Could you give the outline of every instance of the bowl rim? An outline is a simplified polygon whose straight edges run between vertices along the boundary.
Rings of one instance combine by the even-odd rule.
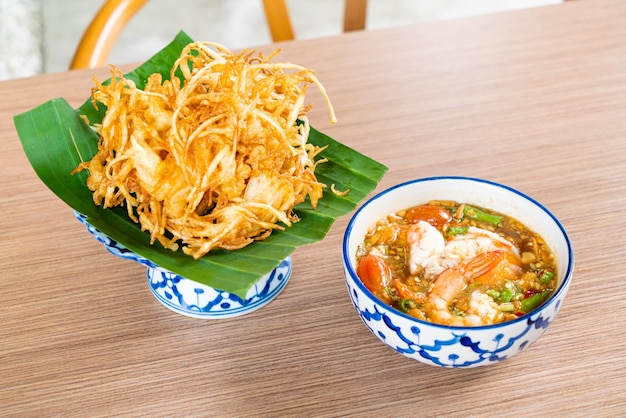
[[[371,300],[375,303],[383,306],[389,311],[411,321],[424,325],[447,330],[484,330],[495,329],[513,325],[527,320],[530,316],[535,315],[554,303],[568,288],[573,274],[574,260],[573,248],[569,237],[564,227],[555,215],[550,212],[545,206],[526,194],[512,187],[493,181],[479,178],[464,176],[432,176],[405,181],[387,188],[367,199],[353,214],[345,230],[342,245],[342,256],[345,269],[360,290]],[[495,324],[469,327],[461,326],[444,325],[422,320],[406,314],[384,303],[371,292],[361,281],[352,265],[348,245],[349,238],[356,220],[364,209],[373,202],[397,189],[418,183],[437,181],[461,181],[482,183],[494,187],[504,189],[521,197],[537,207],[547,215],[555,224],[561,233],[566,243],[568,262],[564,276],[558,287],[543,305],[538,308],[515,319]]]

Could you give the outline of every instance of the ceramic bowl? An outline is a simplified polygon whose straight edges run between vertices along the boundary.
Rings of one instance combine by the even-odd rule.
[[[565,299],[572,277],[574,261],[573,250],[567,233],[557,218],[538,202],[518,191],[504,185],[484,180],[464,177],[436,177],[415,180],[394,186],[373,197],[356,211],[348,224],[343,241],[343,261],[348,292],[355,309],[362,321],[375,336],[398,353],[423,363],[436,366],[455,368],[464,368],[494,364],[514,356],[530,346],[541,336],[556,317]],[[488,208],[515,218],[542,236],[557,258],[559,283],[554,293],[546,303],[536,310],[511,321],[495,325],[475,327],[460,327],[440,325],[416,319],[383,303],[363,285],[356,274],[355,255],[358,246],[363,240],[369,226],[390,213],[436,199],[463,202]]]
[[[219,290],[186,278],[161,268],[149,260],[129,250],[91,225],[81,213],[74,212],[77,219],[86,226],[88,231],[113,254],[119,257],[135,261],[147,267],[147,279],[149,288],[155,298],[168,309],[183,315],[196,318],[212,319],[229,318],[250,313],[264,306],[274,299],[286,286],[290,278],[292,270],[292,264],[291,257],[287,257],[275,268],[256,282],[248,291],[244,299],[235,294]]]

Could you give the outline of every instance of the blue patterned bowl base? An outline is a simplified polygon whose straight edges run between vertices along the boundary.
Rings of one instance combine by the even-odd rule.
[[[278,295],[285,287],[291,275],[292,267],[291,257],[287,257],[273,270],[262,278],[250,288],[244,299],[232,293],[221,291],[158,268],[148,268],[147,277],[150,290],[159,302],[172,311],[191,317],[213,319],[235,317],[252,312],[266,305]]]
[[[493,364],[514,356],[535,342],[545,331],[560,310],[560,301],[556,300],[548,304],[536,314],[532,314],[506,324],[473,328],[447,327],[415,320],[391,308],[374,301],[354,282],[348,279],[347,288],[354,307],[362,321],[371,332],[392,349],[405,356],[426,364],[452,368],[466,368]]]
[[[243,299],[235,294],[219,290],[214,288],[183,277],[163,269],[149,260],[126,248],[91,225],[81,213],[74,212],[77,219],[86,226],[88,231],[110,252],[118,257],[135,261],[147,267],[147,277],[149,288],[157,300],[170,310],[191,317],[209,319],[230,318],[250,313],[264,306],[274,299],[286,286],[291,276],[292,270],[292,262],[291,257],[287,257],[276,267],[272,271],[261,278],[250,288]]]

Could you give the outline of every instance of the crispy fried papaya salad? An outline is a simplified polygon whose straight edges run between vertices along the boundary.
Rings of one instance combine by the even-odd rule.
[[[334,110],[324,88],[311,69],[289,63],[272,63],[277,51],[267,57],[247,51],[237,55],[220,45],[207,42],[193,42],[185,47],[171,69],[169,81],[156,73],[151,75],[143,89],[139,89],[115,67],[111,66],[112,78],[108,84],[97,82],[92,91],[93,106],[105,106],[107,110],[101,124],[92,127],[99,133],[98,151],[91,160],[80,163],[72,173],[88,170],[87,186],[93,193],[93,202],[104,207],[125,206],[129,217],[150,233],[152,244],[156,241],[173,251],[179,249],[197,259],[214,249],[234,250],[269,236],[273,230],[288,227],[298,220],[293,207],[308,198],[314,209],[327,186],[316,179],[315,170],[325,159],[316,157],[324,148],[307,143],[309,125],[306,115],[310,107],[304,103],[307,86],[313,84],[320,90],[328,105],[331,123],[335,122]]]

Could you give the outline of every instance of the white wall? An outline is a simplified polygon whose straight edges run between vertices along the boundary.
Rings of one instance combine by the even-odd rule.
[[[42,23],[41,8],[39,0],[0,0],[0,80],[33,75],[41,72],[43,68],[42,55]]]

